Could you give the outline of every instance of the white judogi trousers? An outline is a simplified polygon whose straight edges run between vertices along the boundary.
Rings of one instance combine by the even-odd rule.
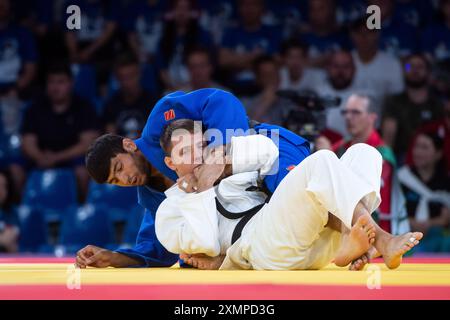
[[[356,144],[348,149],[340,159],[331,151],[319,151],[310,156],[292,170],[279,185],[269,202],[261,211],[253,217],[245,227],[240,238],[227,251],[227,255],[220,269],[292,270],[297,269],[319,269],[330,263],[334,258],[340,245],[341,233],[324,226],[328,223],[328,212],[336,216],[350,230],[354,210],[358,202],[362,201],[371,213],[378,207],[381,201],[379,190],[381,181],[382,157],[376,149],[365,144]]]

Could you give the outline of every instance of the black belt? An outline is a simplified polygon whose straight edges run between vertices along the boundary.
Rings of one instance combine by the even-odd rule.
[[[235,213],[229,211],[224,208],[217,198],[215,198],[216,203],[216,207],[220,214],[222,214],[225,218],[232,219],[238,219],[242,218],[237,224],[234,230],[232,235],[231,244],[234,244],[240,237],[242,233],[243,229],[248,222],[254,215],[260,211],[260,209],[267,203],[263,203],[243,212]]]

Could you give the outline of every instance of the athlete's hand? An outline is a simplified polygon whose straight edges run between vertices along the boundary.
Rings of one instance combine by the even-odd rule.
[[[204,163],[200,166],[194,169],[194,174],[198,181],[198,192],[201,192],[213,187],[217,180],[222,177],[226,165],[225,150],[225,146],[218,146],[214,148],[206,148],[204,152]]]
[[[104,268],[113,265],[113,261],[115,252],[105,249],[91,245],[89,245],[82,249],[77,252],[76,261],[75,265],[81,268],[85,268],[88,266],[100,268]]]
[[[194,174],[198,181],[197,188],[197,192],[201,192],[213,187],[217,180],[221,177],[223,173],[225,168],[225,164],[204,164],[194,169]]]
[[[177,179],[177,183],[179,188],[184,191],[188,193],[192,193],[197,191],[198,189],[198,181],[196,177],[193,173],[191,173]]]

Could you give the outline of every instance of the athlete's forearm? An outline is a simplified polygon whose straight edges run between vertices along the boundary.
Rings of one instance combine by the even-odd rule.
[[[120,268],[137,266],[141,265],[141,261],[138,260],[125,255],[118,252],[113,252],[113,253],[111,257],[111,266],[116,268]]]

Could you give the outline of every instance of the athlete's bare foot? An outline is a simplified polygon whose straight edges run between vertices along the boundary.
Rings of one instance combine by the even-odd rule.
[[[339,250],[334,261],[336,265],[341,267],[346,266],[356,259],[364,254],[375,241],[375,229],[374,225],[370,221],[370,215],[361,215],[356,221],[348,233],[344,233],[340,249]]]
[[[349,267],[349,270],[352,271],[359,271],[363,269],[365,265],[369,263],[370,260],[369,259],[367,255],[368,254],[363,254],[362,256],[353,261],[352,262]]]
[[[218,270],[220,267],[225,257],[225,255],[220,255],[215,257],[211,257],[204,254],[180,254],[180,258],[186,263],[196,268],[203,270]]]
[[[366,264],[370,263],[370,260],[380,256],[379,252],[377,251],[375,247],[371,246],[368,251],[360,257],[353,261],[352,262],[349,267],[349,270],[354,271],[358,271],[363,269],[364,268]]]
[[[394,236],[387,242],[385,247],[382,251],[383,258],[385,263],[388,268],[393,269],[397,268],[401,263],[403,255],[410,250],[415,246],[418,245],[423,236],[422,232],[410,232],[399,236]]]

